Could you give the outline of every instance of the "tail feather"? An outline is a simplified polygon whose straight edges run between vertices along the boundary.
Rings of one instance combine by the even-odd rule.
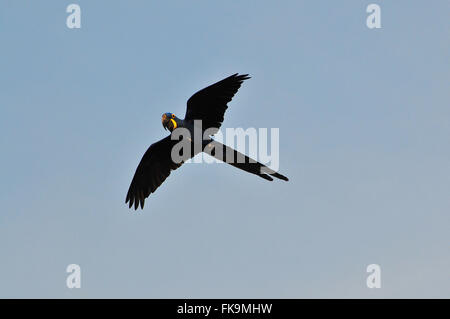
[[[287,177],[277,172],[249,157],[219,142],[213,140],[213,141],[205,143],[204,152],[226,163],[250,173],[254,174],[269,181],[273,180],[272,176],[285,181],[289,181]]]

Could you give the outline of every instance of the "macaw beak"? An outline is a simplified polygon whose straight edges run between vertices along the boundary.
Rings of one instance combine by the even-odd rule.
[[[166,114],[163,114],[162,117],[161,122],[162,120],[162,124],[165,130],[169,129],[168,128],[167,126],[169,121],[168,116],[167,118]]]

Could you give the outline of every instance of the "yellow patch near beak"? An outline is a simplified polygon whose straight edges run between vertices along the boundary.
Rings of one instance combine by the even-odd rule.
[[[170,121],[171,121],[173,125],[173,129],[176,129],[177,128],[177,124],[175,120],[174,119],[170,119]]]

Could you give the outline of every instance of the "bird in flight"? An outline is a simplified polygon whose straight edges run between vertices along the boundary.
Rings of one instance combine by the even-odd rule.
[[[136,170],[124,202],[129,204],[129,208],[134,206],[135,210],[140,206],[143,210],[145,199],[162,184],[172,171],[181,166],[184,161],[203,151],[214,157],[240,169],[258,176],[272,182],[274,177],[288,182],[288,178],[274,171],[266,166],[227,146],[214,140],[209,136],[201,140],[200,144],[194,140],[188,139],[193,151],[187,152],[183,161],[174,161],[172,157],[172,148],[180,141],[171,137],[178,127],[187,129],[193,137],[196,126],[200,119],[202,134],[208,129],[214,134],[220,127],[224,119],[224,114],[228,107],[227,103],[231,101],[243,82],[251,77],[246,74],[240,75],[236,73],[195,93],[187,102],[187,109],[184,119],[180,119],[172,113],[163,113],[162,118],[162,124],[165,129],[169,129],[170,135],[151,145],[144,154]]]

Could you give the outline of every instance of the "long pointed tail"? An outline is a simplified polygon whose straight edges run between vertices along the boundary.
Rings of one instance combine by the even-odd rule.
[[[260,163],[241,153],[219,142],[213,140],[209,143],[205,143],[204,152],[216,158],[233,166],[248,172],[256,175],[267,180],[272,181],[273,179],[271,176],[281,179],[288,182],[288,178],[281,174]]]

